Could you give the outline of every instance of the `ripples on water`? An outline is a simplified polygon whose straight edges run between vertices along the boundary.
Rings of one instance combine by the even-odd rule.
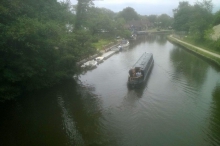
[[[144,36],[131,45],[128,49],[114,55],[106,60],[95,69],[85,72],[79,76],[79,81],[77,87],[73,82],[63,84],[48,92],[43,91],[36,94],[32,94],[24,100],[18,101],[7,108],[2,108],[1,113],[0,128],[4,131],[0,134],[2,145],[55,145],[116,146],[132,146],[136,145],[140,146],[181,145],[216,145],[220,145],[220,80],[219,69],[215,68],[200,58],[168,42],[165,36],[152,36]],[[154,54],[154,65],[146,83],[141,88],[131,89],[127,88],[128,70],[137,60],[141,56],[143,52],[150,52]]]
[[[57,100],[62,112],[63,126],[63,128],[66,132],[66,134],[69,138],[69,144],[67,145],[84,145],[83,140],[81,135],[78,131],[76,127],[76,125],[72,116],[69,114],[68,109],[66,109],[64,101],[62,97],[63,96],[58,96]]]
[[[146,37],[146,42],[129,49],[113,56],[108,60],[107,60],[95,70],[81,76],[81,80],[89,84],[93,84],[95,88],[95,92],[100,94],[103,109],[102,114],[105,121],[103,124],[106,130],[113,134],[109,135],[109,137],[112,141],[116,141],[118,145],[209,145],[210,141],[207,134],[211,132],[209,128],[210,121],[208,120],[211,110],[210,106],[212,99],[212,91],[219,79],[219,74],[203,60],[173,45],[168,42],[164,42],[159,45],[154,43],[149,44]],[[127,77],[129,68],[141,55],[145,51],[154,53],[155,65],[147,82],[143,88],[131,90],[127,89],[126,86]],[[210,78],[215,78],[214,80]]]

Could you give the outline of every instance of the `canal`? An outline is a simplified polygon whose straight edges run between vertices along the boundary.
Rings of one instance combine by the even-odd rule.
[[[150,35],[140,37],[137,41],[130,44],[129,48],[125,49],[106,60],[95,69],[86,71],[79,75],[77,83],[69,81],[51,89],[29,94],[14,102],[0,107],[0,129],[1,127],[0,138],[1,143],[5,146],[10,145],[33,145],[92,146],[173,146],[179,145],[184,146],[188,145],[211,146],[220,145],[220,79],[219,68],[215,67],[200,57],[194,55],[182,48],[167,41],[165,35]],[[144,52],[149,52],[153,53],[154,59],[154,65],[148,79],[142,87],[135,89],[131,89],[127,88],[128,71],[131,67]]]

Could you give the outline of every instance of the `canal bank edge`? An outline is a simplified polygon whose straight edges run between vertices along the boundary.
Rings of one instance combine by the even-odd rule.
[[[101,55],[101,56],[105,56],[104,60],[105,59],[106,59],[110,57],[114,54],[118,52],[116,51],[113,53],[106,53],[109,51],[113,48],[119,45],[119,42],[115,42],[117,43],[112,43],[111,46],[109,46],[103,50],[100,51],[96,54],[94,54],[90,56],[89,57],[82,60],[76,63],[77,66],[79,66],[86,62],[90,60],[92,60]]]
[[[169,35],[171,36],[167,36],[167,38],[170,42],[181,46],[193,53],[202,57],[213,63],[219,67],[220,67],[220,55],[206,50],[193,45],[185,42],[174,37],[175,36]]]

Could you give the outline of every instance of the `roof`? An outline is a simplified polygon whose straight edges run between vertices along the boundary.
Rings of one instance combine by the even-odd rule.
[[[143,69],[145,68],[151,57],[152,56],[154,55],[151,53],[147,53],[145,52],[138,60],[134,65],[133,67],[139,67]]]

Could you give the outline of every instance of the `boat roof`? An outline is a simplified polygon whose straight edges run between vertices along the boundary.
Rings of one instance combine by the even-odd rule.
[[[120,42],[126,44],[128,41],[127,40],[123,40]]]
[[[145,52],[138,60],[134,65],[133,68],[138,67],[142,68],[143,70],[145,68],[151,57],[152,56],[154,55],[151,53],[147,53]]]

